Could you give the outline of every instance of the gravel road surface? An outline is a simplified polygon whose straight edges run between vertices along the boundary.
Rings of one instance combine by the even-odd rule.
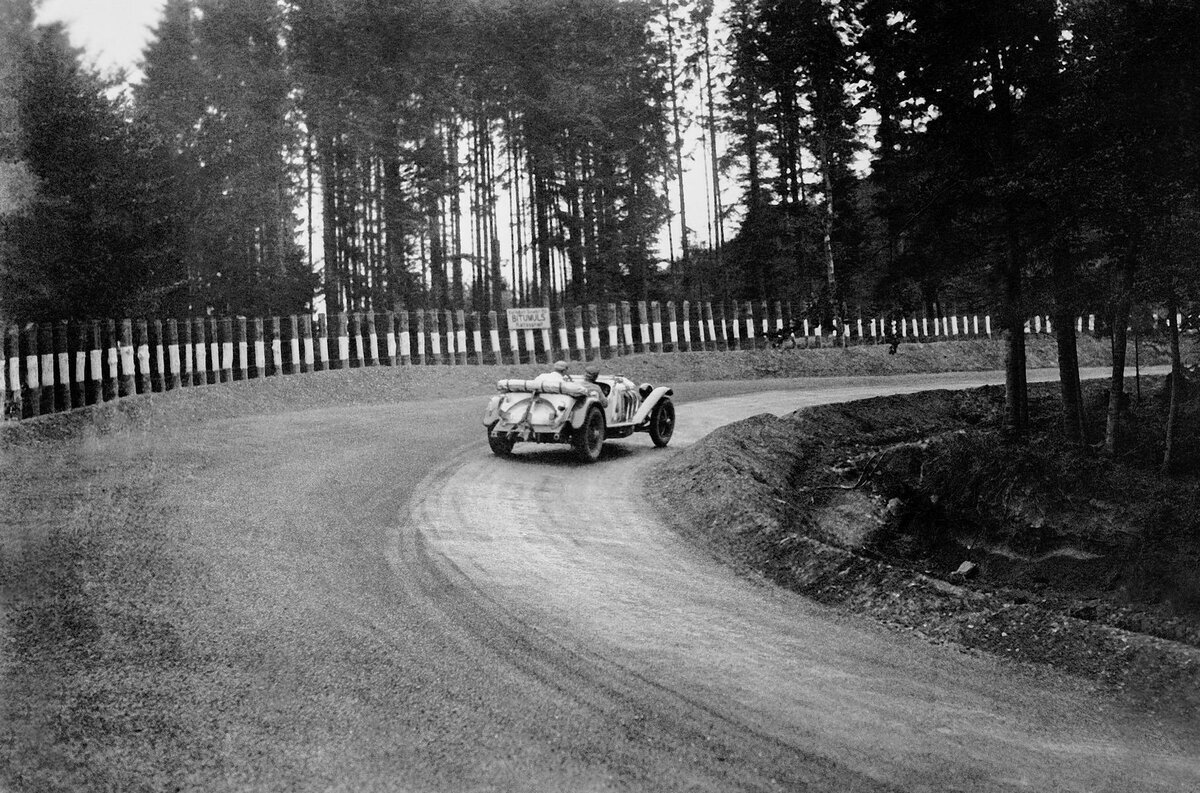
[[[730,388],[699,385],[679,389],[677,436],[668,450],[655,449],[645,436],[609,444],[597,465],[577,465],[566,447],[519,446],[512,460],[492,457],[480,421],[487,394],[442,401],[331,409],[209,422],[164,433],[160,443],[171,472],[149,506],[170,522],[173,539],[172,677],[136,683],[137,669],[123,668],[121,685],[137,689],[136,731],[118,740],[75,741],[63,764],[85,763],[93,789],[523,791],[929,790],[1138,791],[1200,789],[1200,752],[1193,732],[1123,709],[1080,683],[940,647],[819,606],[773,586],[740,577],[664,529],[638,492],[646,468],[719,424],[759,412],[787,412],[805,404],[919,388],[996,381],[996,374],[844,381],[703,401]]]

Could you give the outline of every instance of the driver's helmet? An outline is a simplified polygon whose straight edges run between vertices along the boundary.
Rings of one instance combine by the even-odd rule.
[[[591,382],[595,382],[599,376],[600,370],[599,366],[595,364],[588,364],[585,368],[586,379]]]
[[[553,368],[554,371],[560,374],[564,374],[568,370],[569,366],[567,362],[562,360],[554,361]]]

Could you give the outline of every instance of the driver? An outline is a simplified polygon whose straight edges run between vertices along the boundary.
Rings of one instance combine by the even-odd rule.
[[[602,386],[598,382],[598,377],[600,373],[600,369],[597,364],[593,363],[585,366],[585,377],[583,385],[595,393],[599,399],[602,406],[607,406],[607,397]]]

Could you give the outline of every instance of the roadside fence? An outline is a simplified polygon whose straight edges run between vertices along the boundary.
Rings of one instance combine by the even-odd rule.
[[[580,361],[606,359],[637,353],[753,350],[774,346],[806,348],[992,337],[992,318],[980,315],[912,318],[863,317],[826,329],[795,317],[784,302],[628,301],[548,309],[516,309],[509,312],[423,309],[310,316],[95,320],[0,326],[0,383],[6,420],[30,418],[140,394],[252,379],[373,366],[535,364],[562,358]],[[1036,316],[1026,324],[1026,333],[1051,333],[1050,317]],[[1078,331],[1096,329],[1093,316],[1077,320]]]

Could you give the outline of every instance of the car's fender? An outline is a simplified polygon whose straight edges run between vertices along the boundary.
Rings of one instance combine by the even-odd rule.
[[[573,429],[579,429],[583,424],[589,410],[592,405],[600,406],[603,412],[603,404],[599,398],[590,392],[587,397],[578,399],[569,416],[569,423]]]
[[[673,390],[669,387],[661,386],[653,389],[649,395],[645,398],[632,419],[633,426],[639,426],[648,419],[653,409],[662,399],[673,395]]]

